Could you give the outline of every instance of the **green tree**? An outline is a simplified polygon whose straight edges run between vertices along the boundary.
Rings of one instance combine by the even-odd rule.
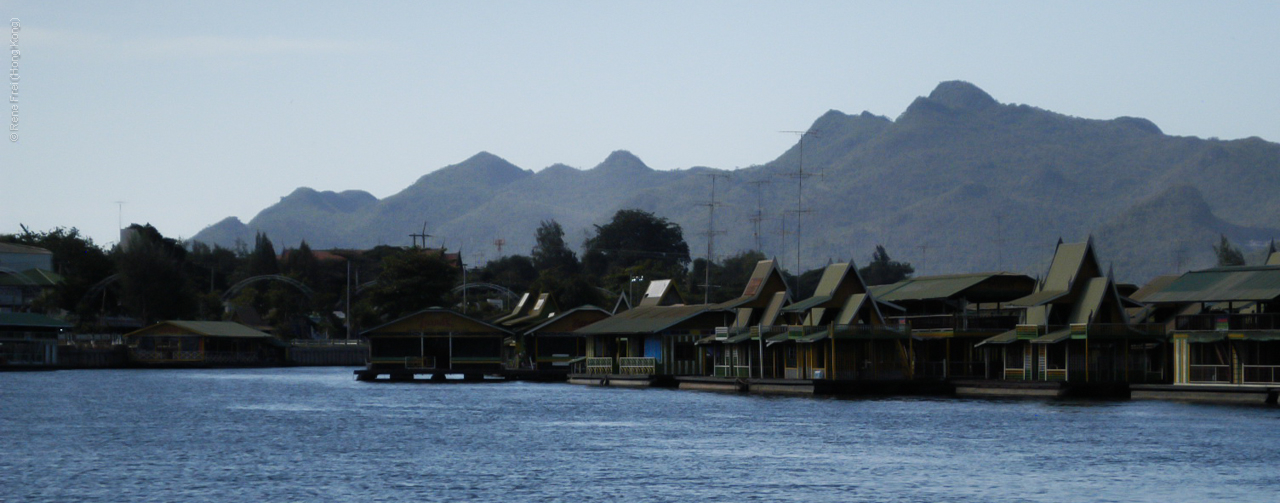
[[[517,293],[526,291],[529,287],[538,277],[538,271],[535,267],[533,261],[530,257],[521,255],[510,255],[490,262],[476,271],[478,281],[501,285]]]
[[[278,259],[272,242],[264,233],[258,232],[255,237],[255,245],[248,257],[242,279],[255,276],[264,275],[271,275],[278,274],[280,271]]]
[[[532,250],[531,257],[534,268],[543,273],[552,272],[563,274],[576,274],[581,268],[576,254],[568,248],[564,240],[564,231],[561,225],[554,220],[541,222],[536,232],[536,244]]]
[[[721,302],[733,299],[741,295],[745,289],[747,283],[758,262],[767,258],[762,252],[752,250],[743,252],[727,257],[719,264],[712,262],[710,266],[710,277],[711,291],[708,297],[711,303]],[[691,298],[702,299],[703,284],[706,280],[706,260],[700,258],[693,261],[690,277],[690,288],[686,291],[690,292]]]
[[[117,250],[115,257],[116,267],[120,276],[121,299],[127,311],[147,324],[166,319],[190,319],[196,310],[196,297],[183,270],[186,252],[176,240],[165,238],[153,227],[134,224],[129,229],[128,237]]]
[[[1217,266],[1240,266],[1245,265],[1243,254],[1240,249],[1232,245],[1228,238],[1224,235],[1220,235],[1220,242],[1213,247],[1217,260]]]
[[[862,278],[868,286],[873,285],[891,284],[909,278],[914,272],[914,268],[908,263],[891,260],[885,249],[882,245],[877,245],[870,262],[867,266],[863,267],[858,270]]]
[[[430,307],[446,305],[449,292],[457,283],[460,273],[459,268],[443,259],[444,250],[425,249],[407,249],[395,254],[387,255],[382,261],[382,270],[376,282],[367,293],[366,299],[379,313],[382,321],[389,321]]]
[[[596,234],[585,241],[583,265],[588,274],[603,280],[604,284],[615,290],[623,288],[633,275],[641,275],[655,279],[662,278],[683,279],[690,261],[689,249],[679,225],[668,220],[639,209],[624,209],[616,212],[608,224],[595,226]]]

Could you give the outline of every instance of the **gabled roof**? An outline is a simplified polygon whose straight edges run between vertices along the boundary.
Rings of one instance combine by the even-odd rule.
[[[495,319],[491,321],[496,324],[499,324],[505,321],[519,317],[526,313],[527,313],[529,307],[528,300],[530,296],[530,292],[524,292],[510,313]]]
[[[1063,297],[1072,291],[1077,279],[1082,277],[1087,279],[1102,276],[1102,271],[1095,255],[1091,237],[1082,243],[1058,243],[1048,274],[1033,294],[1009,302],[1010,307],[1033,307],[1050,303]]]
[[[814,294],[810,297],[787,306],[783,310],[787,312],[803,312],[815,307],[826,308],[839,307],[850,295],[866,293],[867,289],[851,263],[829,264],[824,270]],[[855,273],[850,275],[851,270]]]
[[[719,308],[737,308],[741,307],[762,308],[767,306],[777,291],[789,292],[786,282],[776,264],[776,260],[771,259],[758,261],[747,283],[741,296],[732,300],[715,305]]]
[[[585,305],[555,315],[543,322],[524,331],[527,334],[534,334],[546,330],[550,330],[556,332],[570,332],[575,329],[600,320],[605,319],[610,316],[609,312],[596,306],[590,305]],[[560,326],[573,319],[585,319],[590,321],[579,326],[567,327]]]
[[[1159,291],[1147,295],[1144,301],[1150,303],[1219,302],[1258,301],[1267,301],[1280,298],[1280,266],[1238,266],[1225,267],[1189,272],[1174,280]]]
[[[557,308],[549,293],[541,293],[532,307],[526,316],[511,319],[501,322],[502,326],[513,327],[519,325],[537,321],[546,317],[554,315]]]
[[[185,333],[189,335],[198,335],[208,337],[247,338],[260,338],[271,339],[271,335],[266,333],[238,323],[221,321],[198,321],[171,320],[158,323],[124,335],[127,337],[158,334],[178,334]]]
[[[637,307],[642,306],[669,306],[673,305],[684,304],[684,300],[675,287],[674,281],[669,279],[651,281]]]

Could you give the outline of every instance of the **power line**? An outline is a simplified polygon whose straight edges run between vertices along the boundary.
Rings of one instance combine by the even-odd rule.
[[[754,215],[749,219],[752,223],[753,227],[753,237],[756,251],[763,253],[762,236],[763,209],[762,186],[771,183],[768,179],[754,180],[753,182],[747,182],[755,187],[757,198],[757,206]]]

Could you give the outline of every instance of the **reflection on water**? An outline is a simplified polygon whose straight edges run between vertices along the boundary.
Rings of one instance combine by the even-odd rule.
[[[349,368],[227,370],[127,370],[0,374],[0,497],[0,501],[685,501],[1162,501],[1261,501],[1280,493],[1280,409],[1157,402],[996,400],[931,398],[823,399],[518,383],[398,384],[353,382]]]

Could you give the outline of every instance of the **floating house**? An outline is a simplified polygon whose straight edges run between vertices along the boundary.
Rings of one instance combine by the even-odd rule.
[[[1168,329],[1173,350],[1173,384],[1272,385],[1280,382],[1280,265],[1222,267],[1186,273],[1144,298],[1153,308],[1179,313],[1173,316]]]
[[[1034,293],[1007,303],[1007,307],[1024,309],[1020,322],[1014,329],[984,340],[980,345],[989,348],[991,360],[1000,362],[1003,379],[1017,381],[1063,381],[1075,383],[1104,382],[1161,382],[1165,374],[1165,339],[1163,326],[1130,324],[1128,309],[1143,305],[1120,295],[1110,275],[1104,275],[1090,239],[1082,243],[1058,244],[1049,271]]]
[[[535,370],[569,370],[572,365],[579,364],[585,368],[585,360],[587,356],[587,336],[576,331],[581,328],[610,317],[610,312],[595,306],[587,305],[560,313],[554,313],[543,322],[523,330],[525,351],[531,356]]]
[[[30,313],[0,312],[0,368],[11,367],[32,367],[53,366],[58,364],[58,347],[60,335],[65,333],[74,325],[42,315]]]
[[[764,362],[771,355],[763,350],[764,346],[762,339],[785,332],[785,326],[779,324],[781,310],[791,299],[789,290],[775,260],[763,260],[758,262],[742,293],[738,298],[715,305],[715,309],[729,310],[733,313],[732,324],[715,328],[715,333],[698,340],[696,344],[704,348],[704,358],[712,361],[709,375],[724,378],[738,378],[761,377],[777,365]]]
[[[729,325],[733,321],[734,311],[712,305],[686,305],[670,279],[650,282],[644,296],[636,307],[578,329],[574,332],[586,337],[587,353],[584,371],[589,376],[642,376],[636,385],[648,385],[653,383],[651,376],[665,377],[688,375],[703,375],[709,371],[707,362],[700,356],[695,345],[696,341],[715,332],[716,328]],[[579,382],[596,378],[571,378],[570,382]]]
[[[485,371],[498,371],[504,369],[503,358],[504,339],[514,334],[509,330],[448,309],[429,308],[365,331],[360,334],[369,341],[369,355],[367,370],[392,372],[394,380],[400,374],[411,376],[415,373],[438,375],[442,378],[445,373],[470,373],[481,374]]]
[[[909,335],[905,325],[888,324],[883,309],[900,312],[901,308],[895,305],[878,301],[865,285],[853,263],[831,264],[825,269],[813,296],[785,307],[783,311],[791,322],[784,332],[765,339],[766,346],[774,353],[772,375],[786,379],[825,380],[898,380],[911,378]]]
[[[896,283],[869,287],[875,298],[902,307],[903,314],[890,320],[909,327],[912,339],[913,377],[926,379],[971,378],[983,379],[997,377],[986,351],[976,347],[982,340],[1015,329],[1023,310],[1007,308],[1007,303],[1033,293],[1036,287],[1036,281],[1029,276],[1004,272],[928,276],[911,278]]]
[[[124,339],[129,348],[129,358],[134,364],[165,366],[248,366],[278,364],[284,361],[286,344],[267,333],[233,322],[211,321],[186,321],[172,320],[158,323],[124,335]]]

